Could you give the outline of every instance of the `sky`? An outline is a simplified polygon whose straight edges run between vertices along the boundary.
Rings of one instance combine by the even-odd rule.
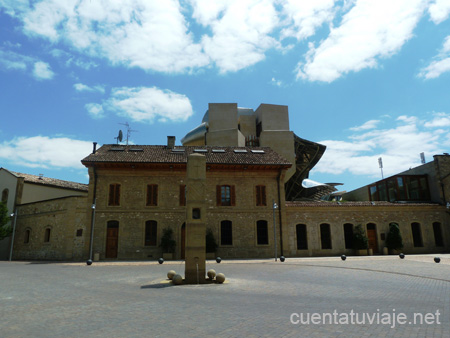
[[[434,155],[450,151],[450,0],[365,0],[343,1],[320,0],[84,0],[0,0],[0,166],[15,171],[84,183],[88,182],[87,170],[79,161],[92,151],[92,142],[103,144],[114,143],[119,130],[126,132],[126,122],[131,127],[130,144],[166,145],[168,135],[176,135],[177,145],[185,134],[199,124],[210,103],[237,103],[239,107],[256,108],[262,103],[288,105],[290,118],[290,129],[302,138],[326,145],[327,149],[321,160],[310,173],[310,179],[325,183],[333,182],[344,183],[339,189],[348,191],[381,179],[378,158],[382,157],[384,178],[421,164],[420,153],[424,153],[427,162],[432,161]]]

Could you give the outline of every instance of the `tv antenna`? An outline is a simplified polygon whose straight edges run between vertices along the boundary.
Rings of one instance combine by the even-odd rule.
[[[128,146],[130,135],[131,137],[131,132],[139,132],[136,130],[132,130],[129,125],[127,121],[126,123],[118,123],[125,126],[126,126],[127,130],[126,141],[126,145]]]
[[[119,144],[119,142],[122,142],[123,138],[123,134],[122,130],[119,130],[118,136],[114,138],[117,140],[117,144]]]

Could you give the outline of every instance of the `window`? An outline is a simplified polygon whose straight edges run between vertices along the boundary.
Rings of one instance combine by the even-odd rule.
[[[216,188],[217,200],[217,206],[234,206],[235,204],[235,186],[225,185],[219,186],[219,184]]]
[[[120,204],[120,184],[110,184],[109,191],[109,200],[108,205],[111,206],[119,206]]]
[[[343,225],[344,229],[344,235],[345,245],[345,249],[353,249],[353,224],[347,223]]]
[[[320,224],[320,228],[321,244],[322,249],[332,249],[331,235],[330,230],[330,224],[329,224],[323,223],[325,224]]]
[[[46,228],[45,230],[44,237],[44,242],[46,243],[50,242],[51,229],[50,228]]]
[[[156,246],[157,242],[157,222],[153,220],[150,220],[145,222],[145,246]]]
[[[221,221],[221,245],[232,245],[232,222],[227,220],[223,221]]]
[[[186,185],[180,185],[179,198],[179,205],[182,206],[186,206]]]
[[[307,238],[307,228],[305,224],[298,224],[296,225],[297,243],[297,250],[306,250],[308,249]]]
[[[77,237],[81,237],[83,233],[83,229],[79,229],[76,231],[76,235]]]
[[[256,205],[259,206],[266,206],[266,187],[263,185],[259,185],[257,186],[256,187]]]
[[[411,224],[411,228],[413,237],[413,241],[414,247],[423,247],[422,234],[421,235],[420,223],[415,222]]]
[[[201,219],[201,212],[200,208],[194,208],[192,211],[192,219]]]
[[[434,234],[435,244],[437,247],[442,247],[444,246],[441,223],[437,222],[434,222],[433,225],[433,230]]]
[[[2,197],[1,202],[6,203],[8,202],[9,190],[10,189],[4,189],[2,193]]]
[[[152,184],[147,186],[147,200],[146,205],[149,206],[156,206],[158,205],[157,201],[158,197],[158,185]]]
[[[257,244],[260,245],[265,245],[269,244],[268,235],[268,226],[267,221],[263,220],[259,220],[258,222],[257,220]]]
[[[31,230],[29,229],[28,228],[25,232],[24,240],[24,244],[28,244],[30,241]]]

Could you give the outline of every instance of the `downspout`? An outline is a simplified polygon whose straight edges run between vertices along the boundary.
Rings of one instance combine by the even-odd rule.
[[[279,218],[279,224],[280,244],[280,255],[283,256],[283,245],[282,226],[282,219],[281,215],[282,211],[281,196],[280,186],[280,182],[283,172],[284,169],[280,169],[279,176],[278,174],[277,181],[278,194]]]
[[[89,258],[92,262],[93,255],[92,257],[93,251],[93,244],[94,230],[95,218],[96,198],[97,177],[97,174],[95,166],[93,167],[94,175],[94,187],[92,205],[92,211],[91,226],[90,241]]]

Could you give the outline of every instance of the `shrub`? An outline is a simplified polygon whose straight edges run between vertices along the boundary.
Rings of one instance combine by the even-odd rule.
[[[173,230],[170,228],[164,228],[162,234],[160,247],[162,248],[163,253],[174,253],[176,244],[176,242],[173,238]]]
[[[399,225],[398,224],[393,222],[389,224],[389,231],[386,238],[386,245],[388,249],[393,250],[400,250],[403,248],[403,244],[402,237],[400,233]]]
[[[368,249],[368,239],[361,224],[359,224],[354,228],[353,239],[353,245],[355,250],[361,250]]]
[[[206,231],[206,253],[215,253],[218,246],[213,233],[211,229],[209,227]]]

